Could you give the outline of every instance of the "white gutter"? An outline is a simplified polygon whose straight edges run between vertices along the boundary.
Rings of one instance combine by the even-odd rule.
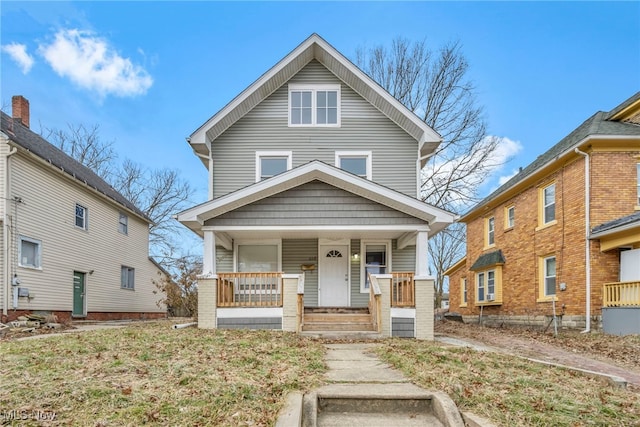
[[[9,198],[10,190],[9,157],[17,152],[17,148],[12,146],[5,158],[5,192],[3,196],[5,199],[5,205],[3,222],[4,230],[3,248],[5,256],[4,263],[4,284],[5,282],[4,297],[2,303],[2,314],[6,316],[8,313],[8,305],[10,286],[10,258],[13,258],[14,254],[9,255],[9,237],[10,239],[9,227],[7,221],[7,201]]]
[[[586,325],[585,330],[581,333],[588,333],[591,329],[591,324],[590,320],[591,314],[591,289],[590,244],[590,158],[588,154],[579,150],[578,148],[575,148],[575,153],[583,156],[585,161],[585,264],[586,286],[586,307],[585,305]]]

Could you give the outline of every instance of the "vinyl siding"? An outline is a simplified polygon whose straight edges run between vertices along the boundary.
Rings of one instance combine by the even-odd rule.
[[[86,302],[87,312],[163,312],[155,303],[161,298],[153,292],[157,290],[154,282],[160,279],[159,270],[148,258],[148,223],[129,215],[127,236],[118,232],[119,208],[59,172],[42,164],[21,153],[12,157],[11,172],[12,187],[10,197],[19,196],[24,202],[18,206],[18,234],[40,240],[42,269],[17,268],[23,286],[36,296],[29,301],[24,297],[19,300],[19,309],[32,310],[52,310],[71,311],[73,300],[72,286],[74,270],[86,273]],[[120,289],[121,265],[133,267],[135,271],[135,290]],[[76,202],[88,208],[88,231],[75,227],[75,208]]]
[[[392,272],[415,272],[415,252],[416,248],[415,245],[405,247],[401,250],[397,249],[397,241],[393,239],[392,246]]]
[[[213,219],[206,221],[205,225],[215,225],[219,226],[230,225],[290,226],[297,225],[378,225],[425,224],[421,220],[404,213],[318,181],[314,181],[242,207],[221,215]]]
[[[364,307],[368,306],[370,296],[369,293],[360,293],[361,277],[361,263],[362,257],[360,257],[360,261],[356,262],[351,261],[350,267],[351,271],[351,307]],[[361,243],[360,239],[351,239],[351,256],[358,252],[361,256],[360,249]]]
[[[293,240],[287,239],[282,241],[282,259],[283,272],[287,274],[302,274],[301,265],[306,264],[316,264],[316,270],[305,272],[304,306],[318,306],[318,239],[299,239]]]
[[[218,272],[234,272],[233,254],[233,250],[228,250],[222,247],[218,246],[216,249],[216,268]]]
[[[4,306],[3,303],[5,300],[5,295],[8,285],[6,282],[8,279],[8,273],[5,269],[6,256],[5,251],[5,225],[6,200],[7,196],[6,191],[6,168],[7,154],[9,150],[9,146],[6,142],[6,138],[3,133],[0,133],[0,249],[0,313]]]
[[[293,151],[292,166],[296,167],[316,159],[334,166],[336,151],[354,150],[361,151],[372,151],[372,179],[378,183],[414,197],[416,196],[416,163],[418,148],[417,141],[341,81],[314,59],[287,83],[329,84],[341,83],[341,127],[288,127],[288,84],[282,86],[222,134],[213,143],[212,149],[214,174],[213,183],[214,197],[219,197],[255,182],[255,151]]]

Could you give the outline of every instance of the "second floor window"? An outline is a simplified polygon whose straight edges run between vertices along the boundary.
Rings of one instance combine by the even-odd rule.
[[[88,221],[87,208],[79,204],[76,204],[75,209],[75,226],[86,230],[88,227]]]
[[[487,246],[491,246],[495,244],[495,217],[491,217],[487,219]]]
[[[307,85],[291,84],[289,87],[289,126],[340,126],[340,85]]]
[[[128,216],[120,211],[119,216],[119,232],[123,234],[128,234]]]
[[[361,151],[363,152],[355,151],[352,152],[348,151],[338,151],[335,156],[335,164],[337,167],[360,177],[371,180],[372,178],[372,155],[370,151]]]
[[[546,224],[555,220],[555,184],[551,184],[542,190],[543,198],[543,210],[542,214],[543,218],[543,224]]]
[[[505,224],[506,228],[513,228],[515,224],[515,206],[511,206],[506,209],[506,220]]]
[[[292,165],[292,152],[289,151],[285,152],[276,152],[267,151],[263,152],[256,152],[256,182],[269,178],[291,169]]]

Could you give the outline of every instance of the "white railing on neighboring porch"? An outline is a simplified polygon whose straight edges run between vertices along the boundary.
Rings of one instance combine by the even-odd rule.
[[[603,307],[628,307],[633,306],[640,307],[640,281],[634,281],[632,282],[624,282],[608,283],[603,286]]]
[[[217,290],[217,307],[282,307],[282,273],[278,272],[251,272],[239,273],[218,273],[219,283]]]

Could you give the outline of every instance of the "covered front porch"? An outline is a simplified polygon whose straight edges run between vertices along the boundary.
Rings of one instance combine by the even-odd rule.
[[[396,335],[423,338],[433,338],[433,279],[428,276],[428,237],[453,222],[453,215],[408,196],[320,162],[312,162],[181,213],[177,218],[204,238],[203,274],[199,279],[199,328],[266,328],[300,332],[320,328],[310,324],[322,318],[335,329],[352,330],[357,323],[368,324],[367,330],[386,336]]]

